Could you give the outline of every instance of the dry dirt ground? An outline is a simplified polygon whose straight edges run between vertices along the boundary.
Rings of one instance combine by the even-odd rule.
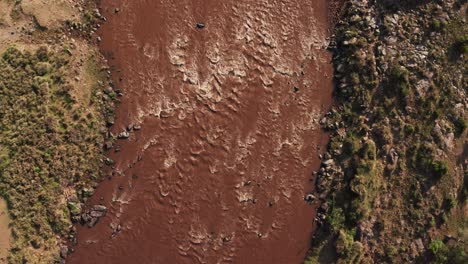
[[[7,255],[9,246],[10,246],[10,232],[8,227],[10,220],[8,216],[6,203],[4,200],[0,199],[0,262],[2,262]]]

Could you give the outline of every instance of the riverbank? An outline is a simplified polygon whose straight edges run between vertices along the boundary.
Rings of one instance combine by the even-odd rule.
[[[334,52],[335,79],[337,87],[335,93],[336,107],[320,122],[332,133],[328,153],[323,156],[322,167],[318,172],[317,188],[323,201],[317,220],[320,226],[313,239],[309,263],[357,263],[361,262],[418,263],[466,263],[467,198],[467,131],[467,92],[466,65],[467,47],[466,4],[461,1],[427,1],[423,3],[416,1],[348,1],[343,9],[336,31],[335,40],[330,47]]]
[[[100,17],[89,2],[83,5],[66,1],[11,1],[1,0],[0,8],[0,195],[7,202],[8,208],[1,217],[11,218],[7,228],[1,227],[1,252],[9,247],[7,263],[46,263],[61,262],[68,252],[65,240],[71,234],[73,217],[80,212],[80,203],[85,201],[100,178],[100,168],[103,162],[102,149],[106,131],[105,118],[112,118],[113,100],[103,96],[106,82],[106,73],[101,68],[102,58],[91,42],[91,36]]]

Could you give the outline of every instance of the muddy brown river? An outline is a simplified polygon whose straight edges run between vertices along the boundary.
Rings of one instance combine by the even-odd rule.
[[[116,135],[129,128],[129,138],[117,140],[121,151],[110,150],[109,155],[116,163],[110,179],[102,181],[88,205],[102,204],[108,207],[107,215],[92,228],[78,226],[78,244],[66,263],[302,263],[310,244],[316,207],[305,202],[303,197],[313,190],[312,172],[319,168],[318,154],[324,150],[328,137],[320,130],[319,119],[331,103],[332,77],[331,55],[324,49],[328,35],[328,0],[103,0],[100,6],[108,21],[100,28],[101,50],[111,64],[114,82],[123,92],[112,131]]]

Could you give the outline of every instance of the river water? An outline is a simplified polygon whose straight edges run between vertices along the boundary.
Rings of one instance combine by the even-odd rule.
[[[319,168],[318,154],[326,148],[327,136],[320,129],[319,120],[331,103],[332,83],[331,55],[324,49],[328,35],[328,0],[276,0],[102,0],[101,10],[107,21],[100,30],[102,52],[110,62],[115,86],[123,92],[112,131],[116,134],[134,126],[142,129],[130,130],[130,138],[116,141],[121,151],[110,150],[109,155],[116,163],[111,177],[100,184],[88,205],[103,203],[110,209],[94,228],[78,226],[78,244],[66,263],[301,263],[309,247],[314,225],[315,207],[304,202],[304,196],[313,190],[312,172]]]

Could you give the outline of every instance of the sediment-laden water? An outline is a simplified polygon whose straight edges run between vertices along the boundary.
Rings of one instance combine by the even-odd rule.
[[[301,263],[308,248],[314,224],[315,207],[304,202],[304,196],[313,190],[312,172],[319,167],[319,156],[328,137],[320,130],[319,119],[330,104],[332,88],[332,70],[329,53],[325,49],[328,33],[328,1],[277,0],[197,0],[137,0],[102,0],[102,12],[108,20],[100,30],[102,51],[109,60],[115,84],[123,93],[113,128],[114,135],[129,129],[129,139],[119,139],[109,155],[116,163],[111,177],[99,186],[88,205],[103,204],[109,208],[107,215],[93,228],[78,227],[78,244],[66,263]]]

